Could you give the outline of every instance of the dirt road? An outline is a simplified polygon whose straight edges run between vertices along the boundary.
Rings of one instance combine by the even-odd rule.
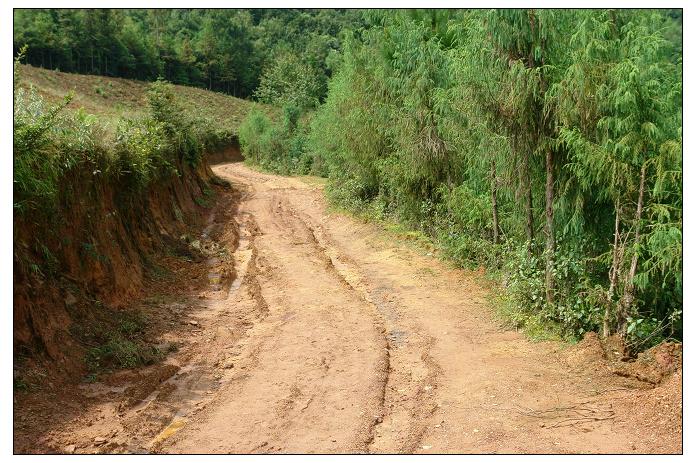
[[[305,180],[262,174],[237,163],[215,166],[214,171],[242,193],[235,212],[213,216],[207,232],[233,248],[236,277],[227,290],[214,270],[208,275],[212,287],[200,296],[180,351],[166,362],[175,366],[161,374],[162,383],[136,404],[99,405],[99,417],[86,428],[82,420],[52,438],[63,445],[78,442],[75,451],[104,451],[180,453],[630,453],[681,451],[681,428],[673,402],[660,401],[676,388],[681,399],[680,377],[656,389],[642,381],[615,376],[599,359],[592,345],[569,346],[553,342],[531,343],[521,333],[503,329],[495,319],[479,275],[453,268],[415,246],[400,243],[378,227],[328,211],[320,186]],[[120,391],[96,384],[90,393],[117,396]]]

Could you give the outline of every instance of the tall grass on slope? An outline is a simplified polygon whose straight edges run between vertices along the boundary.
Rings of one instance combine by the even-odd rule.
[[[48,104],[33,87],[23,88],[20,84],[19,58],[15,61],[13,154],[14,168],[14,209],[19,215],[33,211],[51,212],[57,204],[59,183],[68,172],[79,167],[90,170],[94,176],[127,177],[125,183],[136,190],[145,186],[158,177],[177,174],[176,166],[183,161],[194,167],[199,163],[204,152],[215,150],[231,142],[233,134],[230,130],[218,129],[207,120],[189,117],[176,100],[172,85],[163,81],[152,83],[147,91],[149,114],[134,118],[119,118],[115,135],[111,135],[101,121],[81,110],[65,110],[74,95],[69,94],[58,104]]]

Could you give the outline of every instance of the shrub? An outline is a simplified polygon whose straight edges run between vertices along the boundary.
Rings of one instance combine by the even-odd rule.
[[[161,125],[163,133],[172,146],[179,159],[186,162],[193,167],[199,164],[203,151],[202,138],[197,132],[193,120],[186,117],[186,113],[176,100],[172,84],[160,79],[150,85],[148,92],[148,100],[152,119]]]
[[[309,124],[303,119],[300,107],[293,103],[288,103],[282,108],[283,114],[281,121],[273,121],[257,108],[252,109],[240,126],[239,133],[240,145],[247,161],[270,171],[283,174],[310,174],[315,164],[315,157],[308,149],[308,132]]]
[[[247,160],[257,163],[260,162],[262,154],[262,145],[261,141],[267,134],[270,129],[272,124],[269,118],[258,108],[254,107],[240,125],[239,130],[239,138],[241,150],[245,155]]]
[[[140,120],[122,120],[117,129],[115,149],[119,166],[119,173],[128,176],[136,186],[143,187],[149,183],[159,169],[163,169],[172,172],[177,172],[171,161],[171,155],[173,148],[165,133],[164,124],[151,119],[142,119]]]

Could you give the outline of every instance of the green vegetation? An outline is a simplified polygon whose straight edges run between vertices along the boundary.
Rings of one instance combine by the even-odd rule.
[[[301,109],[291,103],[282,107],[282,115],[276,122],[258,108],[252,109],[247,117],[240,126],[239,133],[239,142],[248,162],[257,164],[270,171],[283,174],[323,174],[321,158],[310,153],[307,147],[308,142],[309,126],[308,121],[300,119]]]
[[[72,93],[72,99],[66,109],[82,110],[97,117],[100,123],[110,136],[114,134],[120,120],[145,117],[149,114],[148,93],[151,83],[125,79],[85,75],[57,72],[27,65],[19,65],[20,76],[19,87],[28,92],[32,89],[48,103],[59,104],[64,101],[65,96]],[[212,127],[220,131],[236,133],[240,123],[254,103],[227,95],[182,85],[172,85],[177,103],[189,118]],[[106,98],[98,94],[94,88],[105,88]]]
[[[334,57],[326,100],[314,112],[304,103],[307,85],[304,71],[285,72],[299,79],[296,86],[284,84],[282,93],[262,91],[265,101],[283,109],[283,118],[271,118],[258,109],[250,113],[240,128],[240,142],[248,161],[281,173],[313,173],[329,176],[328,195],[337,205],[382,219],[396,220],[435,239],[451,259],[465,267],[485,266],[505,286],[507,318],[538,333],[541,326],[573,339],[590,330],[622,336],[633,350],[642,350],[666,338],[681,338],[682,291],[681,40],[681,12],[672,10],[492,10],[382,11],[363,11],[363,22],[343,34],[339,56]]]
[[[14,150],[14,209],[21,214],[37,211],[50,212],[56,207],[62,182],[71,172],[90,171],[94,180],[103,176],[119,179],[135,193],[155,179],[163,176],[179,174],[176,166],[182,163],[195,167],[199,162],[203,152],[214,150],[231,143],[234,133],[213,120],[192,116],[179,104],[173,85],[159,80],[149,85],[147,96],[149,113],[120,118],[115,121],[116,130],[110,130],[101,119],[82,110],[66,110],[74,96],[70,94],[59,103],[48,103],[34,86],[23,85],[21,75],[23,69],[19,64],[20,57],[15,61]]]
[[[311,89],[310,99],[319,99],[325,95],[327,80],[331,73],[328,59],[338,47],[338,34],[345,25],[357,25],[361,14],[354,10],[328,10],[262,9],[242,10],[220,9],[157,9],[153,10],[85,9],[16,9],[14,13],[14,43],[15,53],[26,44],[29,48],[27,56],[28,63],[48,69],[152,81],[160,77],[174,83],[201,87],[243,97],[251,96],[258,87],[273,91],[265,84],[264,75],[287,69],[286,62],[293,69],[303,69],[308,78],[305,82]],[[105,98],[109,98],[109,89],[98,85],[94,90]]]
[[[122,368],[132,368],[142,365],[148,365],[163,357],[164,353],[157,348],[146,343],[143,339],[146,321],[140,313],[136,312],[112,314],[113,320],[81,324],[75,335],[85,345],[91,346],[87,352],[85,360],[88,369],[92,375],[110,370]]]
[[[184,165],[196,166],[203,152],[221,146],[237,133],[248,162],[282,174],[312,174],[328,177],[327,192],[334,205],[401,225],[435,241],[447,257],[463,267],[485,267],[504,287],[508,318],[538,334],[545,329],[573,339],[590,330],[623,337],[635,352],[665,339],[682,337],[682,18],[679,10],[276,10],[16,10],[14,44],[16,51],[28,43],[27,62],[46,68],[156,81],[148,85],[106,77],[79,76],[18,66],[36,88],[15,79],[15,210],[20,214],[52,207],[60,191],[61,179],[81,165],[95,176],[118,176],[134,193],[159,176],[175,175]],[[228,97],[157,81],[157,77],[256,99],[253,110]],[[210,197],[195,200],[206,206]]]

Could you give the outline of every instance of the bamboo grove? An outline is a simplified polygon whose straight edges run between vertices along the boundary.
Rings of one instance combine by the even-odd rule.
[[[681,338],[682,292],[682,94],[681,11],[667,10],[452,10],[364,11],[361,27],[343,29],[339,59],[333,59],[326,101],[309,109],[297,106],[291,93],[304,87],[284,85],[276,94],[283,116],[271,118],[257,110],[250,114],[239,132],[246,158],[276,171],[326,175],[330,178],[328,193],[337,204],[380,219],[398,220],[434,238],[450,258],[462,266],[484,267],[499,278],[510,307],[510,318],[521,325],[551,327],[566,336],[577,337],[590,330],[622,337],[635,352],[669,337]]]

